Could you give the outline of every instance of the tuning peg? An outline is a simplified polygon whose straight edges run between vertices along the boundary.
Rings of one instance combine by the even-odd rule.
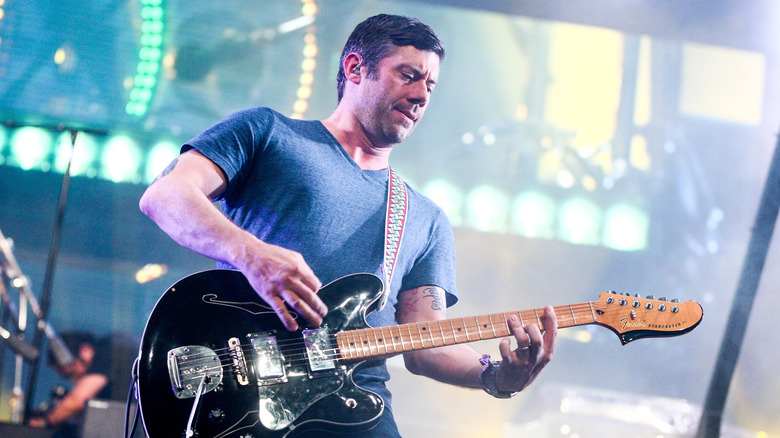
[[[635,298],[639,298],[639,294],[637,293],[635,293],[634,296]]]
[[[647,295],[646,299],[650,299],[651,300],[655,299],[654,296],[655,295],[650,294],[652,295]]]
[[[675,298],[676,299],[672,299],[671,302],[674,303],[679,303],[679,299]]]
[[[663,301],[667,301],[667,298],[665,297],[659,297],[658,300]]]

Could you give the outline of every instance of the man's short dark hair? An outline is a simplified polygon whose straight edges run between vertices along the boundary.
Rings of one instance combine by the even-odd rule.
[[[415,18],[395,15],[380,14],[369,18],[358,24],[349,37],[342,52],[337,79],[338,101],[342,99],[346,79],[343,64],[347,56],[352,53],[358,53],[363,59],[363,64],[367,69],[368,76],[373,78],[382,59],[394,53],[397,47],[412,46],[420,50],[435,52],[441,61],[445,55],[445,50],[440,40],[431,27]]]
[[[69,331],[60,334],[60,337],[73,356],[78,358],[78,354],[79,349],[82,344],[88,344],[94,348],[97,341],[96,337],[92,333],[85,331]],[[49,349],[48,356],[48,363],[52,366],[56,366],[57,362],[51,349]]]

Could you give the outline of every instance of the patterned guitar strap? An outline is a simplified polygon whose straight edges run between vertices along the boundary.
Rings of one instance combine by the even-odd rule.
[[[404,182],[398,174],[391,168],[389,168],[388,187],[388,197],[385,230],[385,244],[383,268],[383,274],[384,278],[383,291],[377,310],[380,311],[385,307],[389,296],[393,272],[402,242],[404,227],[407,215],[408,207],[408,200],[406,186]]]

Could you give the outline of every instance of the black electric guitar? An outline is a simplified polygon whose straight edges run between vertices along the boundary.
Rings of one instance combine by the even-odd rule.
[[[149,438],[174,438],[196,436],[201,438],[284,437],[299,429],[326,429],[334,426],[367,429],[374,425],[384,411],[383,401],[378,395],[354,385],[352,375],[366,360],[408,351],[509,336],[507,317],[516,313],[524,323],[535,322],[542,328],[542,309],[370,328],[364,319],[381,295],[382,281],[372,274],[355,274],[333,281],[318,292],[330,311],[320,328],[302,328],[295,332],[287,331],[269,306],[260,299],[240,272],[228,270],[210,270],[190,275],[173,285],[158,301],[147,322],[140,349],[138,393],[143,423]],[[644,337],[675,336],[690,332],[702,319],[702,306],[692,301],[681,303],[627,296],[614,293],[602,293],[597,301],[555,307],[559,328],[596,323],[616,332],[622,344]]]

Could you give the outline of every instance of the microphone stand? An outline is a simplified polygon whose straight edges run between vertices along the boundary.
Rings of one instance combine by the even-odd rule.
[[[0,251],[7,262],[3,274],[8,276],[10,283],[20,290],[19,297],[19,309],[15,308],[7,294],[4,286],[2,286],[2,296],[7,314],[11,316],[19,335],[14,334],[4,328],[0,327],[0,335],[16,354],[14,368],[14,384],[10,395],[11,417],[11,422],[17,424],[21,422],[22,404],[23,397],[22,382],[24,359],[31,360],[38,357],[39,350],[23,341],[23,334],[27,327],[27,316],[28,298],[34,296],[29,291],[29,280],[23,275],[13,254],[11,241],[0,232]]]
[[[59,366],[67,365],[73,362],[73,357],[62,341],[55,333],[47,321],[56,259],[58,254],[61,232],[67,200],[67,196],[70,180],[70,169],[78,131],[74,129],[67,129],[70,133],[71,146],[66,168],[65,169],[56,213],[51,245],[48,257],[40,305],[30,291],[28,283],[23,290],[29,302],[30,308],[37,320],[33,344],[34,348],[40,350],[45,334],[49,342],[49,347],[55,357]],[[40,366],[40,354],[31,363],[27,384],[24,411],[25,416],[31,412],[34,392]],[[67,128],[57,127],[58,131],[63,131]]]

